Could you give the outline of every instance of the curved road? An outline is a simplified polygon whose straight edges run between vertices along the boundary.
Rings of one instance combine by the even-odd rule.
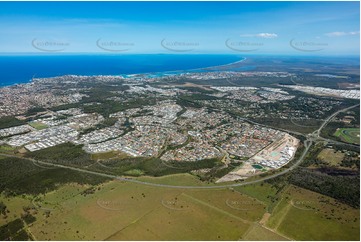
[[[145,185],[153,186],[158,187],[172,188],[185,189],[214,189],[227,188],[247,185],[256,183],[274,178],[284,174],[294,169],[302,162],[310,147],[311,143],[307,144],[307,140],[305,143],[305,149],[300,158],[290,167],[278,173],[252,181],[245,182],[226,185],[214,185],[206,186],[208,185],[200,186],[182,186],[162,184],[155,183],[142,181],[131,178],[123,177],[118,176],[99,172],[92,171],[79,168],[52,163],[37,160],[30,158],[15,156],[17,155],[0,154],[1,156],[24,159],[38,164],[43,165],[61,168],[72,170],[85,173],[91,174],[113,179]]]
[[[313,142],[318,140],[321,138],[321,140],[327,140],[321,137],[319,137],[319,133],[338,113],[346,111],[360,105],[358,104],[338,111],[326,118],[324,123],[320,127],[320,128],[313,133],[307,135],[308,138],[304,142],[304,146],[305,148],[303,152],[296,162],[290,167],[280,172],[264,177],[251,181],[246,181],[244,182],[225,185],[185,186],[170,185],[164,184],[159,184],[150,182],[142,181],[131,178],[122,177],[99,172],[92,171],[79,168],[46,162],[37,160],[30,158],[26,158],[13,155],[5,154],[0,154],[2,156],[19,158],[28,160],[38,164],[43,165],[61,168],[68,169],[80,172],[101,176],[122,181],[130,182],[138,184],[159,187],[171,188],[184,189],[215,189],[236,187],[241,186],[248,185],[272,179],[285,174],[295,169],[302,162],[306,155]]]
[[[0,154],[1,156],[17,158],[25,159],[37,164],[55,167],[67,169],[90,174],[101,176],[118,180],[123,181],[152,186],[159,187],[171,188],[186,189],[214,189],[227,188],[247,185],[256,183],[274,178],[285,174],[290,171],[294,169],[302,162],[310,147],[312,142],[307,140],[303,143],[305,144],[305,149],[302,154],[300,158],[290,167],[282,171],[275,174],[252,181],[231,184],[227,185],[193,186],[182,186],[162,184],[155,183],[142,181],[130,178],[117,176],[104,173],[87,170],[70,166],[68,166],[41,161],[30,158],[15,156],[17,155]]]
[[[320,133],[323,128],[337,115],[342,112],[344,112],[351,109],[356,107],[360,105],[361,104],[358,104],[351,106],[337,111],[331,115],[327,118],[325,120],[322,124],[319,129],[314,132],[313,135],[317,135],[317,138],[320,138]]]

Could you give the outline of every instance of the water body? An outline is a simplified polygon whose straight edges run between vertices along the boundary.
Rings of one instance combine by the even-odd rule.
[[[176,55],[164,54],[142,55],[137,55],[28,55],[24,56],[18,55],[0,56],[0,86],[5,86],[29,82],[34,77],[38,78],[45,77],[51,77],[71,74],[76,75],[117,75],[126,74],[149,73],[176,72],[215,66],[224,65],[242,60],[242,56],[232,55]]]

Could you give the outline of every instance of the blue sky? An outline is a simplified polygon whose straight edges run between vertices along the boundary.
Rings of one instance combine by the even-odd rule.
[[[72,53],[76,52],[128,54],[139,53],[212,53],[257,54],[333,55],[358,55],[360,38],[359,13],[359,2],[105,2],[0,2],[0,52]]]

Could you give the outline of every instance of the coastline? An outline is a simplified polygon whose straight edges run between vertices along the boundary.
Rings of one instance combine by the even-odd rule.
[[[204,67],[200,68],[196,68],[183,70],[167,71],[165,72],[184,72],[188,71],[203,70],[214,68],[228,66],[235,64],[240,63],[246,60],[246,57],[242,57],[242,59],[237,61],[226,64],[219,65],[213,66]],[[164,72],[159,72],[162,73],[166,73]],[[145,72],[144,74],[146,74]],[[135,73],[134,75],[136,75]]]
[[[126,74],[122,73],[116,74],[89,74],[85,75],[81,74],[63,74],[55,75],[47,77],[38,77],[39,79],[44,78],[50,78],[69,75],[86,76],[121,76],[124,78],[128,78],[134,76],[142,75],[155,76],[155,77],[177,75],[182,73],[183,72],[187,72],[206,71],[207,69],[211,69],[219,67],[229,66],[234,64],[243,62],[247,58],[245,57],[241,57],[241,59],[236,61],[225,64],[210,66],[197,68],[185,69],[173,70],[169,71],[149,72],[141,72]],[[0,83],[0,88],[4,88],[19,85],[24,85],[32,83],[33,79],[36,78],[34,74],[33,77],[27,81],[21,82],[18,81],[14,83]],[[209,54],[204,54],[204,56],[208,55]]]
[[[121,74],[119,75],[127,76],[131,77],[141,75],[148,75],[160,77],[161,76],[172,76],[184,73],[195,72],[200,72],[205,71],[203,72],[211,71],[209,72],[216,71],[218,70],[212,70],[212,69],[226,66],[230,66],[234,64],[240,63],[246,60],[246,57],[242,57],[242,59],[237,61],[226,64],[219,65],[213,66],[204,67],[200,68],[189,69],[179,70],[166,71],[160,72],[151,72],[143,73],[125,74]]]

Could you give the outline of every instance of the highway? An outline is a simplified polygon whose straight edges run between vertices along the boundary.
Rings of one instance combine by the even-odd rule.
[[[302,136],[307,136],[303,133],[302,133],[290,130],[280,128],[267,125],[259,123],[256,122],[245,118],[240,118],[240,120],[256,125],[261,126],[268,128],[275,129],[286,132],[288,133],[297,135]]]
[[[339,114],[339,113],[344,112],[351,109],[356,107],[360,105],[361,104],[357,104],[352,106],[351,106],[337,111],[331,115],[327,118],[325,120],[322,124],[319,129],[318,129],[312,134],[317,136],[317,138],[320,138],[320,133],[321,131],[333,118]]]
[[[84,173],[96,175],[117,180],[122,181],[151,186],[158,187],[170,188],[185,189],[215,189],[228,188],[240,186],[248,185],[272,179],[281,175],[285,174],[290,171],[294,169],[302,162],[310,147],[311,143],[307,144],[305,141],[305,149],[300,158],[290,167],[278,173],[252,181],[246,181],[241,183],[237,183],[226,185],[220,185],[188,186],[183,186],[162,184],[142,181],[131,178],[118,176],[99,172],[92,171],[80,168],[47,162],[36,160],[31,158],[27,158],[16,156],[17,155],[0,154],[2,156],[8,157],[19,158],[31,161],[35,164],[43,165],[53,167],[62,168]]]
[[[144,185],[158,187],[170,188],[181,189],[215,189],[228,188],[248,185],[257,183],[278,177],[287,173],[297,168],[304,159],[313,143],[319,141],[329,141],[319,136],[322,129],[338,114],[346,111],[360,105],[358,104],[339,110],[328,117],[322,124],[319,129],[310,134],[306,135],[307,138],[304,142],[304,150],[301,155],[296,162],[295,162],[288,168],[277,173],[251,181],[244,181],[236,183],[224,185],[215,185],[193,186],[183,186],[162,184],[143,181],[127,177],[123,177],[99,172],[92,171],[80,168],[64,165],[57,164],[28,158],[21,157],[14,155],[4,154],[0,154],[2,156],[8,157],[19,158],[31,161],[35,164],[46,166],[62,168],[76,171],[84,173],[96,175],[112,179]]]

